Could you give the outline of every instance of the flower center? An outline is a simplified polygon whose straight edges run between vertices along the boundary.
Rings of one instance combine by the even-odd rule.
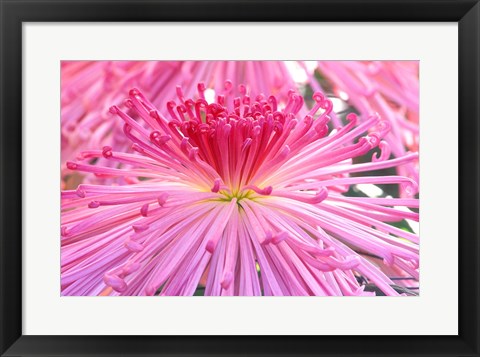
[[[225,201],[230,202],[234,197],[237,201],[237,203],[239,203],[244,199],[249,199],[254,198],[255,194],[256,193],[252,190],[248,189],[248,190],[233,191],[222,190],[218,192],[222,195],[220,199],[221,201]]]

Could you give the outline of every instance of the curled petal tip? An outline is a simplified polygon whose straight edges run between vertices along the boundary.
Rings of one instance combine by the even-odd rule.
[[[272,243],[276,245],[288,238],[288,233],[286,232],[280,232],[272,238]]]
[[[227,271],[224,275],[222,281],[221,280],[221,285],[223,289],[228,289],[230,286],[233,280],[233,274],[229,271]]]
[[[358,119],[358,116],[354,113],[350,113],[348,114],[347,114],[346,118],[349,122],[354,123],[356,123]]]
[[[132,96],[136,96],[142,93],[136,88],[132,88],[131,90],[130,88],[129,95]]]
[[[86,193],[81,186],[78,186],[76,190],[76,194],[81,198],[85,198],[86,194]]]
[[[394,265],[394,256],[392,254],[388,254],[384,257],[383,262],[385,265],[390,267]]]
[[[96,201],[91,201],[88,205],[89,208],[98,208],[100,206],[100,202]]]
[[[111,158],[113,155],[112,151],[112,147],[108,146],[104,146],[102,152],[103,157],[109,159],[107,158]]]
[[[153,109],[152,108],[149,112],[149,116],[155,119],[159,119],[159,115],[157,110]]]
[[[269,195],[271,194],[273,190],[272,186],[268,186],[262,189],[254,185],[247,185],[249,186],[245,186],[244,189],[250,189],[259,194],[264,195]]]
[[[215,248],[215,242],[211,240],[209,240],[206,245],[206,248],[205,248],[209,253],[213,253]]]
[[[387,160],[390,156],[391,151],[390,147],[388,143],[382,140],[379,144],[378,147],[379,147],[381,151],[379,155],[375,153],[372,156],[372,161],[375,162],[383,161]]]
[[[149,226],[150,225],[144,224],[135,224],[131,226],[136,233],[139,233],[148,230]]]
[[[66,226],[62,226],[61,229],[61,236],[64,237],[68,236],[69,232],[68,231],[68,227]]]
[[[312,200],[312,203],[319,203],[325,200],[328,196],[329,192],[327,188],[323,187],[315,194],[315,195]]]
[[[151,285],[150,285],[145,288],[145,295],[148,296],[153,296],[157,290],[157,288]]]
[[[171,136],[169,135],[163,135],[158,131],[154,131],[150,133],[150,139],[151,141],[159,146],[161,146],[165,144],[170,140],[171,140]]]
[[[141,208],[141,210],[140,211],[142,216],[147,217],[149,208],[149,204],[144,204]]]
[[[124,101],[124,105],[128,108],[130,109],[134,107],[134,104],[132,100],[131,99],[127,99]]]
[[[76,163],[68,161],[66,164],[67,168],[71,170],[76,170],[78,166]]]
[[[126,290],[127,289],[127,285],[125,281],[117,275],[113,275],[105,274],[103,279],[106,285],[110,286],[113,289],[118,292],[122,292]]]
[[[127,239],[124,244],[125,248],[127,248],[129,251],[134,252],[134,253],[143,251],[144,247],[143,245],[139,243],[129,239]]]
[[[271,243],[272,239],[273,236],[271,231],[267,231],[264,239],[261,243],[262,245],[266,245],[270,243]]]
[[[227,79],[224,84],[224,88],[226,91],[230,91],[233,87],[233,85],[232,81]]]
[[[317,91],[313,93],[312,98],[317,102],[322,102],[326,99],[324,95],[323,94],[323,93]]]
[[[162,206],[165,204],[169,196],[170,195],[166,192],[163,192],[157,199],[159,205]]]
[[[212,187],[211,191],[215,193],[219,192],[221,183],[221,179],[217,178],[218,179],[215,179],[213,187]]]
[[[401,185],[402,188],[408,196],[412,197],[416,195],[419,191],[418,183],[411,179],[410,180],[410,181]]]

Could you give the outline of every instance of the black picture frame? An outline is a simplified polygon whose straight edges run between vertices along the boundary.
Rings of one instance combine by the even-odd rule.
[[[289,355],[296,356],[319,355],[352,356],[480,356],[479,307],[480,296],[479,271],[479,143],[480,5],[478,0],[327,0],[233,0],[229,1],[213,0],[125,0],[119,1],[93,0],[0,0],[1,24],[1,98],[0,142],[1,146],[0,177],[0,228],[1,232],[0,297],[0,356],[26,356],[115,355],[210,356],[214,355],[237,356]],[[459,48],[459,242],[459,336],[177,336],[22,336],[22,22],[47,22],[146,21],[314,21],[399,21],[403,22],[424,21],[458,22]]]

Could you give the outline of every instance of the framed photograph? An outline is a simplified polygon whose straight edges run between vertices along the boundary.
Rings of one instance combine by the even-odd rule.
[[[0,352],[2,356],[57,355],[312,355],[479,356],[479,273],[478,214],[480,7],[477,1],[349,1],[338,3],[323,1],[272,2],[268,1],[193,2],[143,1],[2,1],[1,64],[1,299]]]

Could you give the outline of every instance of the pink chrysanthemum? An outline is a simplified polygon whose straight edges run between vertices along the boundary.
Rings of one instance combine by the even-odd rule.
[[[355,184],[401,184],[410,195],[416,192],[416,183],[410,178],[398,176],[356,176],[360,173],[395,167],[418,159],[416,152],[389,160],[389,145],[383,140],[389,129],[388,123],[373,115],[358,126],[355,114],[348,116],[348,124],[329,133],[328,125],[333,104],[318,92],[313,95],[315,104],[305,117],[298,114],[303,106],[303,98],[290,90],[285,106],[279,107],[275,96],[250,98],[247,94],[231,99],[220,94],[215,103],[208,103],[204,96],[204,85],[199,85],[199,99],[188,99],[178,90],[180,105],[169,101],[167,108],[168,116],[164,116],[137,90],[131,90],[125,105],[149,125],[144,128],[116,105],[110,110],[124,121],[124,134],[131,142],[134,153],[117,152],[107,145],[104,149],[83,151],[82,160],[101,158],[124,164],[124,169],[68,161],[68,169],[92,173],[104,177],[128,177],[138,179],[138,183],[115,186],[81,184],[77,189],[62,192],[61,275],[62,295],[191,295],[203,284],[205,295],[373,295],[371,286],[387,295],[400,295],[393,282],[383,271],[387,266],[406,277],[417,280],[419,259],[418,236],[388,224],[406,219],[418,221],[418,213],[396,207],[418,208],[418,200],[411,198],[378,198],[348,197],[344,193]],[[354,164],[351,159],[364,155],[377,146],[382,150],[370,163]]]

